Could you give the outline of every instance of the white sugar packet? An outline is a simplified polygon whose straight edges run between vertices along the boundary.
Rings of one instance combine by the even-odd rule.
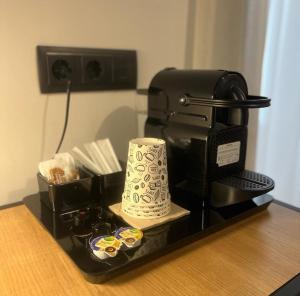
[[[122,169],[119,162],[115,152],[111,143],[109,139],[107,138],[103,139],[101,139],[96,142],[97,144],[97,145],[104,156],[111,170],[111,172],[120,172]]]
[[[73,147],[72,152],[75,158],[80,164],[84,166],[91,171],[96,174],[103,174],[103,172],[99,166],[92,161],[84,152],[77,147]]]

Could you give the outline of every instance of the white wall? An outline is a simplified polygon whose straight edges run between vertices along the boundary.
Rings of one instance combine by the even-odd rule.
[[[267,8],[267,0],[255,0],[251,1],[243,0],[196,0],[196,9],[193,58],[193,68],[221,69],[237,71],[241,73],[245,76],[250,94],[260,94],[260,84],[265,35],[265,27]],[[248,134],[248,141],[246,167],[250,169],[255,169],[255,161],[257,146],[257,134],[258,110],[250,110]]]
[[[220,0],[197,0],[196,11],[195,45],[193,61],[195,65],[193,66],[208,69],[222,69],[241,70],[243,59],[245,20],[246,11],[245,10],[245,0],[228,0],[224,1]]]
[[[125,0],[106,1],[102,0],[54,0],[50,1],[32,0],[21,1],[13,0],[0,0],[0,136],[1,140],[0,161],[0,205],[20,200],[25,196],[37,191],[36,175],[38,162],[52,157],[61,135],[65,109],[65,94],[47,95],[40,94],[37,74],[36,45],[76,46],[83,47],[136,49],[138,53],[138,87],[147,87],[153,75],[162,68],[169,66],[184,68],[185,58],[188,5],[188,0],[175,1],[171,0]],[[61,151],[67,151],[76,145],[102,137],[110,137],[119,155],[124,159],[126,152],[128,139],[136,136],[138,131],[136,109],[143,111],[145,107],[145,98],[137,98],[134,91],[116,91],[110,92],[76,93],[72,95],[69,125]]]

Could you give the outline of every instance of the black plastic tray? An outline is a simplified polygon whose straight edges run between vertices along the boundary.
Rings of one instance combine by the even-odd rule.
[[[180,204],[191,211],[190,215],[149,230],[144,231],[144,235],[141,246],[137,248],[125,251],[120,251],[116,257],[103,260],[97,260],[91,253],[88,243],[89,235],[81,236],[74,234],[67,225],[61,215],[53,212],[40,201],[38,194],[24,198],[24,203],[32,213],[45,228],[54,238],[60,246],[73,261],[81,271],[88,281],[95,283],[100,283],[112,277],[125,272],[139,265],[144,264],[149,261],[193,241],[200,239],[233,223],[267,208],[270,203],[273,199],[270,195],[263,195],[242,203],[217,209],[209,208],[202,208],[200,202],[196,207],[194,202],[185,197],[181,196],[181,200]],[[107,210],[106,206],[101,207],[98,203],[97,207],[102,211],[102,219],[107,219],[103,225],[109,225],[111,231],[127,224]],[[118,194],[115,199],[120,199]],[[112,198],[111,203],[115,202]]]

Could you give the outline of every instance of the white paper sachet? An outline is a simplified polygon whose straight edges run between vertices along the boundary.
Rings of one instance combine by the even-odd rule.
[[[90,142],[92,143],[85,144],[85,148],[86,148],[90,155],[91,156],[92,154],[95,159],[94,161],[100,168],[101,166],[103,170],[103,174],[108,174],[113,173],[113,171],[111,167],[109,165],[107,160],[100,149],[99,148],[96,144],[95,142]]]
[[[115,152],[109,139],[107,138],[103,139],[96,142],[98,147],[104,156],[108,163],[113,173],[114,172],[120,172],[122,169],[119,162]]]
[[[105,174],[106,172],[105,168],[102,162],[100,161],[99,160],[93,148],[91,147],[92,145],[91,143],[88,143],[84,144],[84,147],[88,153],[88,154],[95,165],[96,164],[98,166],[101,172],[101,174]]]
[[[74,147],[72,150],[73,153],[76,160],[78,161],[84,166],[96,174],[102,174],[101,170],[94,162],[90,160],[88,156],[81,151],[78,147]]]

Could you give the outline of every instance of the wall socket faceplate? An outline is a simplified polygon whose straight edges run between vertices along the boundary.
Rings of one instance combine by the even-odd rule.
[[[102,49],[80,48],[41,46],[37,46],[38,64],[40,88],[42,93],[66,92],[66,82],[71,79],[71,87],[72,91],[88,91],[107,90],[130,89],[136,89],[137,79],[137,65],[136,50],[130,50]]]

